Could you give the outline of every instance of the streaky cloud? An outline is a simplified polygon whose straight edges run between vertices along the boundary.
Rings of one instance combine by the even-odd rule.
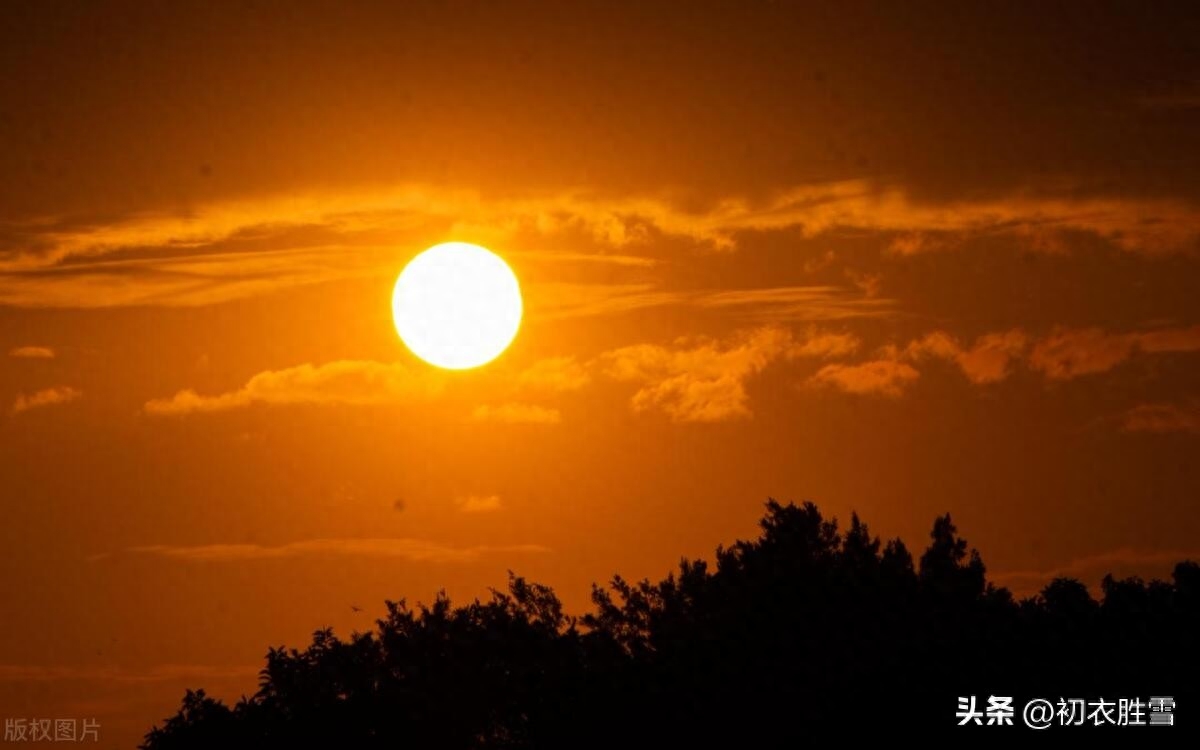
[[[484,545],[457,547],[419,538],[327,538],[293,542],[276,545],[242,544],[213,544],[186,546],[162,545],[148,545],[128,548],[127,553],[201,563],[233,562],[321,556],[339,556],[401,559],[416,562],[453,563],[471,562],[489,554],[539,554],[549,552],[549,548],[534,544],[498,545]]]

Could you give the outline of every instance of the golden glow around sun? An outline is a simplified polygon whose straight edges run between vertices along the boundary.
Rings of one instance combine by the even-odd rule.
[[[402,340],[415,355],[434,366],[450,369],[469,369],[485,364],[500,355],[516,336],[522,317],[523,305],[519,285],[514,272],[499,256],[484,248],[473,244],[453,242],[433,246],[415,257],[402,271],[395,285],[392,302],[394,323]]]

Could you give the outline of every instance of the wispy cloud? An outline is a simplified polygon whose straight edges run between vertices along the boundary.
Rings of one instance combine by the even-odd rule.
[[[982,335],[970,346],[963,346],[957,338],[944,331],[933,331],[902,346],[888,345],[880,348],[875,359],[855,364],[836,363],[824,366],[808,380],[809,386],[828,386],[851,394],[897,397],[920,378],[920,371],[912,364],[931,357],[955,363],[970,382],[979,385],[994,383],[1007,378],[1013,362],[1019,359],[1028,346],[1028,338],[1021,330],[1013,330]]]
[[[58,386],[39,390],[30,394],[18,394],[12,406],[13,413],[17,414],[33,409],[65,404],[76,400],[82,397],[82,390],[69,386]]]
[[[646,269],[656,262],[627,250],[666,235],[725,250],[736,247],[740,233],[789,230],[810,238],[834,231],[877,232],[906,255],[954,245],[943,238],[1008,233],[1027,239],[1030,247],[1051,247],[1062,232],[1089,232],[1127,250],[1152,254],[1195,249],[1200,232],[1200,209],[1186,202],[1157,199],[1078,198],[1070,194],[1022,193],[985,200],[919,201],[898,187],[865,180],[800,186],[757,201],[734,195],[696,210],[685,200],[659,195],[612,198],[571,190],[509,197],[483,196],[473,191],[425,185],[404,185],[388,189],[299,194],[201,205],[183,213],[112,217],[91,221],[68,217],[10,226],[11,245],[0,249],[0,304],[42,307],[103,307],[127,305],[200,305],[269,292],[280,288],[394,270],[396,244],[452,235],[501,244],[523,231],[546,235],[581,230],[601,245],[626,249],[619,253],[544,253],[527,255],[531,260],[613,264]],[[605,296],[608,304],[653,305],[659,292]]]
[[[929,356],[940,358],[956,363],[968,379],[973,383],[981,385],[1001,381],[1008,376],[1013,362],[1021,357],[1028,345],[1028,336],[1018,328],[1009,331],[987,334],[976,339],[973,345],[965,347],[954,337],[943,331],[934,331],[917,340],[910,342],[903,353],[910,359],[919,359]]]
[[[1116,578],[1135,576],[1146,578],[1160,577],[1168,580],[1175,564],[1187,560],[1200,560],[1200,549],[1169,551],[1154,551],[1126,548],[1071,560],[1058,567],[1042,570],[1021,570],[990,573],[989,578],[996,583],[1009,588],[1019,595],[1026,595],[1036,593],[1053,579],[1062,577],[1073,578],[1095,585],[1106,575],[1111,574]]]
[[[823,367],[808,380],[809,385],[832,387],[845,392],[858,395],[877,395],[891,397],[899,397],[906,387],[917,380],[920,374],[915,368],[906,363],[892,359],[881,359],[855,364],[830,364]]]
[[[486,422],[496,422],[510,424],[535,424],[548,425],[561,423],[561,413],[556,409],[530,404],[514,402],[495,405],[481,405],[475,408],[472,413],[472,420]]]
[[[34,346],[30,345],[12,348],[9,352],[9,356],[16,358],[39,359],[51,359],[55,358],[56,354],[52,348],[44,346]]]
[[[262,667],[253,665],[237,666],[163,664],[140,668],[129,668],[114,666],[12,665],[0,665],[0,681],[24,683],[31,682],[60,682],[64,681],[138,683],[166,682],[183,680],[242,679],[256,675]]]
[[[387,558],[397,558],[416,562],[459,563],[472,562],[487,554],[536,554],[549,552],[548,548],[534,544],[457,547],[423,539],[407,538],[328,538],[293,542],[274,546],[254,544],[215,544],[188,546],[154,545],[129,548],[128,553],[168,558],[191,562],[231,562],[317,556],[337,556]]]
[[[1169,433],[1174,432],[1200,433],[1200,399],[1192,399],[1181,403],[1152,403],[1140,404],[1126,411],[1122,417],[1122,429],[1129,432]]]
[[[201,395],[192,390],[180,391],[170,398],[150,400],[144,407],[146,413],[158,416],[177,416],[195,413],[223,411],[258,404],[327,404],[372,405],[404,403],[430,396],[440,392],[442,381],[434,375],[414,372],[400,364],[369,361],[343,360],[317,365],[305,364],[280,370],[265,371],[253,376],[241,389],[214,395]]]
[[[1179,201],[1124,198],[1078,197],[1066,192],[1055,194],[1026,192],[982,200],[917,200],[897,186],[862,179],[796,186],[759,201],[733,195],[696,210],[667,196],[602,197],[582,191],[561,190],[518,197],[485,196],[470,190],[414,184],[385,189],[300,194],[209,204],[182,214],[137,215],[94,222],[37,221],[22,227],[27,242],[42,249],[39,255],[55,260],[99,254],[130,247],[196,246],[271,226],[321,226],[347,232],[386,229],[433,221],[452,221],[454,230],[510,234],[520,228],[548,233],[568,228],[584,230],[604,243],[619,247],[644,239],[650,231],[691,238],[723,249],[735,245],[737,232],[799,228],[811,236],[836,228],[945,232],[1069,227],[1096,232],[1131,247],[1196,237],[1196,208]],[[37,261],[32,252],[8,261],[12,267]]]
[[[502,506],[500,495],[473,495],[456,499],[456,504],[461,512],[473,514],[478,513],[487,513],[500,510]]]
[[[562,418],[558,408],[526,402],[520,392],[558,393],[585,388],[598,374],[639,385],[630,402],[636,412],[660,410],[676,422],[713,422],[751,416],[745,382],[777,360],[819,359],[842,360],[860,351],[863,342],[854,334],[809,326],[802,334],[775,323],[736,333],[725,340],[688,336],[668,344],[639,344],[611,350],[585,362],[567,355],[542,359],[509,377],[510,400],[476,406],[469,415],[474,421],[519,424],[557,424]],[[966,344],[944,330],[935,330],[901,344],[885,344],[864,362],[829,362],[808,378],[807,385],[830,387],[849,393],[898,397],[920,378],[920,363],[932,359],[952,362],[972,384],[984,386],[1005,380],[1020,362],[1053,381],[1108,371],[1138,353],[1153,354],[1200,352],[1200,326],[1111,333],[1099,328],[1057,329],[1037,339],[1019,328],[983,334]],[[170,397],[150,400],[143,407],[147,414],[164,417],[231,410],[255,405],[317,404],[384,405],[430,400],[440,394],[446,380],[434,371],[413,371],[400,364],[346,360],[316,365],[310,363],[258,373],[237,390],[205,395],[188,388]],[[1147,431],[1154,418],[1164,431],[1170,423],[1183,430],[1188,423],[1183,413],[1149,406],[1131,417],[1126,429]],[[63,387],[19,397],[14,412],[66,401],[80,396],[77,390]]]
[[[538,251],[518,249],[506,251],[506,256],[516,260],[527,260],[543,262],[622,266],[637,268],[650,268],[658,265],[659,261],[650,257],[607,252],[592,253],[557,251]]]
[[[788,352],[789,356],[796,357],[828,359],[848,356],[856,352],[861,347],[861,341],[856,335],[845,333],[823,332],[814,328],[809,328],[804,338],[792,346]]]
[[[143,256],[113,259],[103,255],[48,264],[26,263],[21,267],[0,271],[0,304],[17,307],[52,308],[104,308],[133,306],[194,307],[266,294],[285,288],[369,276],[395,263],[394,248],[385,246],[357,246],[352,249],[339,245],[281,249],[228,252],[215,252],[210,248],[171,247],[164,251],[148,252]]]
[[[563,391],[577,390],[588,384],[590,377],[584,366],[574,356],[560,356],[539,360],[521,372],[517,378],[518,384],[542,390]]]
[[[788,286],[732,290],[695,295],[693,303],[701,307],[726,309],[745,316],[773,322],[834,320],[885,315],[894,312],[894,300],[871,297],[862,292],[834,286]]]
[[[777,327],[763,327],[749,332],[740,333],[727,342],[705,339],[676,341],[672,347],[644,344],[620,348],[603,354],[599,361],[609,376],[622,381],[641,382],[642,386],[632,397],[634,411],[662,410],[677,422],[714,422],[751,416],[744,382],[786,354],[794,339],[788,330]]]
[[[683,304],[691,297],[685,292],[663,290],[649,283],[590,284],[554,282],[535,284],[529,289],[526,301],[531,312],[546,320],[566,319],[617,314],[652,308]]]
[[[863,291],[834,286],[792,286],[713,291],[677,289],[666,290],[649,283],[619,284],[580,284],[551,283],[535,285],[531,291],[530,307],[541,311],[542,318],[557,319],[616,314],[660,307],[689,307],[724,310],[743,319],[764,324],[804,321],[823,321],[883,316],[895,313],[895,302],[889,299],[875,298]]]
[[[879,348],[874,359],[856,364],[835,363],[825,366],[809,379],[809,385],[834,387],[850,393],[898,396],[921,376],[915,365],[930,358],[953,362],[971,383],[978,385],[992,384],[1006,379],[1018,363],[1024,363],[1050,380],[1068,380],[1084,375],[1109,371],[1137,353],[1176,353],[1200,351],[1200,327],[1162,328],[1112,334],[1100,328],[1058,329],[1036,340],[1019,328],[980,335],[968,346],[946,331],[932,331],[903,345],[889,344]],[[1185,426],[1186,415],[1159,405],[1128,415],[1126,429],[1135,423],[1147,431],[1152,424]]]
[[[641,344],[612,350],[586,362],[571,356],[548,357],[537,361],[504,380],[514,399],[476,405],[469,414],[472,421],[551,425],[561,422],[562,416],[558,408],[521,400],[522,392],[559,393],[583,389],[600,373],[617,380],[642,383],[632,400],[635,411],[660,409],[679,422],[703,422],[750,416],[743,382],[777,359],[834,359],[854,353],[862,344],[854,334],[821,330],[811,326],[800,336],[781,326],[771,325],[736,334],[724,341],[701,337],[680,339],[669,345]],[[206,395],[187,388],[169,397],[148,400],[142,409],[151,416],[169,417],[234,410],[258,404],[275,405],[309,404],[384,405],[428,400],[439,396],[446,381],[437,373],[411,370],[400,364],[347,360],[315,365],[310,363],[257,373],[236,390]]]
[[[1121,333],[1111,333],[1099,328],[1059,329],[1037,342],[1030,353],[1029,362],[1033,368],[1044,373],[1046,377],[1055,380],[1068,380],[1081,376],[1109,371],[1138,352],[1155,353],[1200,352],[1200,325],[1183,328],[1169,328]]]

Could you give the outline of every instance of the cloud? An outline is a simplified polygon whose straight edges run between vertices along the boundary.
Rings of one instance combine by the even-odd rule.
[[[832,320],[885,315],[893,311],[894,301],[875,297],[865,291],[852,292],[838,286],[789,286],[734,290],[694,295],[692,303],[700,307],[730,309],[760,320],[776,322]]]
[[[944,331],[934,331],[912,341],[903,349],[885,348],[891,358],[901,358],[916,361],[929,357],[955,362],[972,383],[983,385],[1003,380],[1011,373],[1012,364],[1026,358],[1030,367],[1053,380],[1067,380],[1084,375],[1109,371],[1137,353],[1164,353],[1200,351],[1200,326],[1119,333],[1110,333],[1100,328],[1068,329],[1060,328],[1033,342],[1024,331],[1017,329],[981,335],[969,347],[962,345],[957,338]]]
[[[501,508],[501,499],[498,495],[476,496],[459,497],[456,501],[460,511],[466,513],[485,513],[497,511]]]
[[[406,403],[436,394],[441,389],[441,381],[430,375],[414,373],[400,364],[369,361],[342,360],[319,365],[305,364],[281,370],[267,371],[256,374],[239,390],[209,396],[201,395],[192,390],[179,391],[173,397],[148,401],[144,407],[146,413],[157,416],[176,416],[241,408],[256,404],[325,404],[372,405]]]
[[[1165,329],[1113,334],[1096,327],[1080,329],[1059,329],[1037,342],[1029,356],[1030,366],[1044,373],[1046,377],[1055,380],[1068,380],[1079,376],[1109,371],[1138,352],[1157,353],[1188,352],[1200,351],[1200,325],[1184,328]]]
[[[643,256],[619,254],[610,252],[596,253],[553,251],[507,250],[506,256],[517,260],[526,259],[536,261],[561,263],[563,262],[602,265],[625,266],[639,268],[652,268],[660,263],[657,259]]]
[[[23,346],[14,348],[9,351],[9,357],[19,358],[38,359],[52,359],[56,356],[55,352],[52,348],[43,346]]]
[[[497,422],[511,424],[557,424],[561,422],[561,414],[558,410],[525,403],[511,402],[493,406],[489,405],[481,405],[475,408],[471,416],[475,421],[488,422]]]
[[[814,328],[810,328],[807,332],[805,339],[797,343],[787,352],[790,357],[818,358],[827,359],[847,356],[857,351],[862,343],[854,334],[821,332]]]
[[[562,196],[540,204],[536,201],[524,204],[524,209],[560,216],[565,223],[588,227],[594,236],[620,246],[650,236],[652,231],[687,238],[724,250],[735,248],[739,232],[795,230],[810,238],[836,230],[872,231],[910,236],[907,253],[927,250],[917,238],[962,234],[1012,234],[1032,238],[1072,231],[1090,232],[1130,251],[1158,253],[1192,250],[1200,234],[1200,211],[1190,203],[1176,200],[1094,197],[1079,197],[1069,191],[1047,192],[1025,191],[983,200],[917,200],[901,187],[867,180],[851,180],[796,186],[759,201],[735,195],[713,202],[701,210],[686,210],[679,202],[653,197],[608,200],[582,195]]]
[[[1122,429],[1129,432],[1167,433],[1174,432],[1200,433],[1200,399],[1193,399],[1183,403],[1150,403],[1138,405],[1127,411],[1122,417]]]
[[[64,404],[74,401],[82,397],[82,391],[76,388],[68,386],[58,386],[40,390],[28,395],[22,393],[17,396],[12,407],[13,414],[24,412],[31,409]]]
[[[805,357],[831,359],[854,352],[861,345],[857,337],[847,333],[824,332],[811,327],[799,340],[783,327],[764,326],[722,342],[706,338],[677,340],[674,346],[636,345],[611,351],[586,364],[568,356],[541,359],[515,376],[516,387],[563,392],[584,388],[591,380],[593,366],[618,380],[643,383],[631,400],[635,411],[661,409],[677,422],[707,422],[750,416],[744,382],[776,359]],[[409,403],[438,395],[444,383],[436,374],[411,371],[403,365],[366,361],[345,360],[316,365],[308,363],[284,369],[259,372],[240,388],[222,393],[201,394],[193,389],[182,390],[169,397],[148,400],[143,407],[148,416],[172,417],[245,408],[255,404],[279,405],[309,404],[378,405]],[[518,401],[477,405],[470,414],[474,421],[516,424],[556,424],[562,421],[559,409]]]
[[[777,327],[762,327],[736,336],[726,344],[708,339],[676,341],[673,347],[645,344],[620,348],[601,355],[600,363],[609,376],[617,380],[645,383],[632,397],[632,407],[639,412],[660,409],[676,422],[714,422],[751,416],[745,385],[747,379],[760,372],[773,361],[785,355],[793,343],[792,335],[785,329]]]
[[[899,397],[906,387],[918,379],[921,374],[909,364],[892,359],[880,359],[856,364],[830,364],[823,367],[809,379],[808,384],[815,386],[830,386],[849,393],[860,395],[878,395],[890,397]]]
[[[688,301],[689,295],[676,291],[663,291],[648,283],[624,284],[591,284],[551,282],[531,285],[526,295],[526,303],[532,313],[545,320],[565,319],[624,313],[649,308],[682,304]]]
[[[961,242],[961,237],[951,237],[942,232],[924,231],[926,232],[908,232],[895,237],[888,243],[888,251],[894,255],[907,256],[944,251],[954,248]]]
[[[1160,577],[1168,579],[1176,563],[1188,560],[1200,560],[1200,550],[1154,551],[1125,548],[1072,560],[1058,567],[1042,570],[1022,570],[992,573],[988,576],[996,584],[1010,588],[1016,595],[1031,595],[1038,592],[1053,579],[1061,577],[1074,578],[1096,586],[1105,575],[1111,574],[1117,579],[1133,576],[1147,578]]]
[[[32,221],[10,227],[8,247],[0,247],[0,303],[13,306],[82,308],[139,305],[186,306],[212,304],[300,285],[395,272],[397,243],[427,244],[432,237],[458,236],[485,242],[503,242],[521,230],[545,234],[580,229],[607,246],[622,246],[641,235],[642,221],[622,218],[622,206],[562,192],[540,197],[500,199],[471,191],[424,185],[402,185],[385,189],[312,192],[198,205],[185,213],[134,214],[89,221],[70,216]],[[600,263],[633,268],[650,268],[656,261],[629,254],[516,252],[512,255],[537,262]]]
[[[677,421],[713,421],[750,415],[743,382],[778,357],[834,358],[854,352],[861,343],[853,335],[809,329],[800,340],[781,327],[765,326],[724,344],[707,339],[682,340],[673,348],[648,345],[627,347],[606,353],[590,364],[569,356],[542,358],[514,376],[516,387],[545,391],[564,392],[583,388],[592,380],[591,368],[597,365],[618,380],[645,382],[632,399],[636,411],[660,408]],[[438,395],[444,383],[436,374],[411,371],[402,364],[345,360],[316,365],[310,363],[256,374],[237,390],[205,395],[188,388],[168,397],[148,400],[143,407],[147,415],[172,417],[245,408],[255,404],[280,405],[305,404],[379,405],[409,403]],[[474,421],[516,424],[558,424],[562,418],[559,409],[518,401],[479,405],[470,412]]]
[[[863,290],[855,291],[835,286],[805,286],[771,287],[721,291],[663,290],[650,283],[624,284],[540,283],[531,286],[528,303],[542,318],[557,319],[625,313],[653,307],[681,306],[725,310],[744,318],[766,324],[794,321],[815,321],[884,316],[894,312],[894,300],[877,298]]]
[[[588,383],[590,378],[583,365],[570,355],[539,360],[518,375],[517,380],[520,385],[540,389],[556,391],[571,391],[580,389]]]
[[[226,666],[204,665],[162,664],[140,669],[133,669],[111,666],[18,665],[0,665],[0,681],[25,683],[30,682],[50,682],[71,681],[111,683],[115,682],[130,683],[162,682],[183,680],[194,681],[205,681],[213,679],[244,679],[259,673],[260,666]]]
[[[1136,342],[1135,338],[1128,335],[1112,335],[1099,328],[1060,330],[1040,340],[1034,347],[1030,357],[1030,366],[1041,371],[1050,379],[1065,380],[1084,375],[1108,371],[1132,355]]]
[[[875,360],[857,364],[833,364],[825,366],[809,379],[809,385],[827,385],[852,393],[873,393],[895,397],[901,395],[907,386],[918,379],[920,374],[911,364],[928,358],[941,359],[956,364],[968,380],[979,386],[1003,381],[1010,374],[1015,363],[1026,360],[1031,368],[1054,380],[1065,380],[1087,374],[1107,371],[1139,352],[1156,353],[1200,351],[1200,326],[1169,328],[1113,334],[1099,328],[1059,329],[1032,343],[1025,331],[1014,329],[981,335],[968,346],[946,331],[934,330],[902,347],[892,344],[881,347]],[[1155,416],[1165,426],[1171,419],[1163,408],[1147,409],[1128,417],[1138,424],[1148,424]],[[854,351],[848,348],[838,356]]]
[[[291,286],[394,272],[396,243],[423,243],[434,237],[456,236],[503,244],[522,231],[546,235],[579,230],[599,243],[620,249],[647,243],[659,236],[680,238],[721,250],[733,250],[741,233],[791,230],[809,238],[833,232],[876,233],[903,255],[941,249],[963,236],[1005,234],[1020,237],[1030,247],[1055,247],[1064,233],[1089,232],[1129,251],[1156,254],[1194,250],[1200,237],[1200,209],[1189,203],[1167,199],[1079,197],[1068,190],[1057,193],[1028,191],[984,200],[918,200],[899,187],[879,182],[852,180],[794,187],[757,200],[732,195],[697,208],[686,196],[648,195],[613,198],[571,189],[502,198],[457,188],[411,184],[382,189],[300,193],[199,205],[185,213],[133,214],[88,221],[69,216],[11,224],[0,252],[0,304],[28,307],[104,307],[138,305],[204,305],[265,293]],[[543,253],[528,258],[648,268],[655,262],[632,253]],[[623,298],[625,305],[656,304],[663,291]]]
[[[845,277],[868,298],[877,298],[881,292],[883,279],[882,274],[863,272],[855,269],[847,268],[844,272]]]
[[[272,546],[253,544],[216,544],[189,546],[154,545],[129,548],[130,553],[194,562],[228,562],[322,556],[396,558],[417,562],[454,563],[472,562],[487,554],[500,553],[535,554],[549,552],[546,547],[530,544],[516,545],[455,547],[427,540],[410,538],[331,538],[301,541]]]
[[[965,375],[974,383],[983,384],[1000,381],[1007,377],[1011,362],[1022,355],[1028,344],[1028,339],[1022,330],[1014,329],[1009,331],[983,335],[978,338],[970,349],[961,352],[954,358]]]
[[[1161,329],[1141,332],[1133,334],[1139,349],[1145,352],[1156,353],[1189,352],[1200,351],[1200,325],[1183,328]]]
[[[983,335],[976,339],[973,345],[967,349],[961,346],[956,338],[943,331],[934,331],[917,340],[910,342],[904,352],[907,357],[917,359],[929,356],[953,362],[959,366],[965,376],[973,383],[982,385],[1001,381],[1009,375],[1011,363],[1021,357],[1028,345],[1028,337],[1019,328],[1008,331]]]
[[[371,276],[395,261],[394,248],[387,246],[312,246],[215,252],[214,248],[170,246],[140,257],[112,259],[102,256],[46,264],[26,263],[21,267],[0,271],[0,304],[14,307],[88,309],[136,306],[185,307],[209,305],[270,293],[286,288]]]

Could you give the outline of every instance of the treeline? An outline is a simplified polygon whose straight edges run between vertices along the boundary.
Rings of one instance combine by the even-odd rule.
[[[552,589],[511,576],[507,591],[458,607],[442,596],[426,607],[390,601],[375,631],[342,639],[323,629],[306,649],[270,649],[257,693],[230,707],[198,690],[186,694],[179,712],[145,736],[146,750],[237,748],[411,748],[422,750],[477,748],[602,748],[767,747],[813,740],[834,733],[850,737],[879,732],[960,731],[955,714],[958,696],[1012,695],[1019,710],[1015,728],[985,727],[982,731],[1022,731],[1019,708],[1026,698],[1132,698],[1185,693],[1200,674],[1200,565],[1184,561],[1175,566],[1172,582],[1104,578],[1099,602],[1075,579],[1055,579],[1040,594],[1020,601],[987,581],[985,566],[945,515],[935,520],[929,545],[917,563],[901,540],[880,542],[855,515],[844,531],[813,506],[768,503],[758,539],[718,549],[713,563],[683,560],[677,572],[658,582],[614,579],[608,588],[593,587],[594,610],[579,618],[567,616]],[[1200,708],[1183,703],[1179,720],[1200,724]]]

